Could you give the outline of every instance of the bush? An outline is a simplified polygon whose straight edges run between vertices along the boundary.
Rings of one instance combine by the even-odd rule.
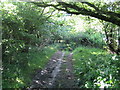
[[[112,55],[103,50],[94,48],[82,47],[78,47],[80,48],[76,48],[73,52],[74,64],[75,73],[77,77],[78,81],[78,83],[77,83],[80,88],[106,88],[104,87],[109,88],[119,88],[120,80],[119,73],[120,75],[120,70],[119,66],[120,64],[119,59],[120,57],[118,56]]]
[[[106,44],[105,43],[103,40],[103,35],[99,33],[96,32],[96,33],[80,32],[82,33],[79,33],[75,35],[70,37],[71,38],[66,38],[65,40],[65,44],[69,44],[69,47],[73,49],[71,50],[73,50],[77,47],[81,45],[95,47],[100,48],[104,48],[102,47]]]
[[[20,88],[27,87],[30,83],[32,79],[32,74],[35,73],[36,70],[40,70],[40,69],[44,68],[45,65],[51,57],[57,50],[55,46],[50,46],[46,47],[42,50],[44,51],[38,51],[38,48],[34,49],[34,48],[29,51],[31,52],[27,53],[20,53],[12,55],[12,62],[6,62],[8,63],[3,62],[4,68],[3,66],[4,70],[3,75],[2,74],[3,80],[3,88]]]

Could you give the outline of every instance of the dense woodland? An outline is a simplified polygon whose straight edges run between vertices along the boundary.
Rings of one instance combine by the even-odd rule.
[[[19,88],[28,87],[31,82],[31,79],[36,70],[44,68],[44,67],[53,54],[57,51],[60,50],[67,52],[73,52],[74,72],[78,80],[77,84],[79,88],[98,88],[102,87],[111,88],[119,88],[120,86],[120,27],[120,1],[116,2],[93,1],[89,2],[1,2],[2,10],[2,62],[3,66],[2,79],[3,88]]]

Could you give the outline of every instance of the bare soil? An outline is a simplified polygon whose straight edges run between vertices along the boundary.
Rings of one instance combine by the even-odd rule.
[[[43,70],[41,70],[37,71],[35,76],[30,87],[30,89],[35,88],[77,88],[76,84],[76,80],[73,72],[72,55],[71,53],[68,55],[65,54],[65,52],[59,51],[55,53],[49,61],[48,63]]]

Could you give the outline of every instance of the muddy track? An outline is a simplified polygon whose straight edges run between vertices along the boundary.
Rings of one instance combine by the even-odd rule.
[[[73,73],[72,58],[72,54],[66,55],[64,52],[60,51],[59,51],[55,53],[50,60],[43,70],[40,71],[36,73],[36,74],[30,87],[30,89],[33,88],[76,88],[76,84],[75,86],[76,80]]]

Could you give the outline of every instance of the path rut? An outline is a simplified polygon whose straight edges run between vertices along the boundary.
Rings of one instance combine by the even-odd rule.
[[[72,53],[68,55],[65,54],[65,52],[59,51],[55,53],[49,61],[48,63],[43,70],[40,71],[36,74],[30,87],[30,89],[33,88],[76,88],[76,84],[75,86],[76,80],[73,73],[72,58]]]

